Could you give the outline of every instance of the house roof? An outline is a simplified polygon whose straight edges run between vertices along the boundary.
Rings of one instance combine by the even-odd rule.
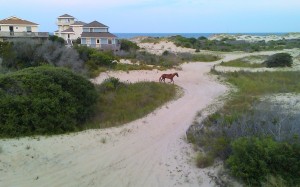
[[[19,18],[14,16],[11,16],[11,17],[1,20],[0,19],[0,24],[4,24],[15,25],[39,25],[39,24],[25,20]]]
[[[76,21],[72,24],[71,25],[71,26],[78,25],[86,25],[86,23],[81,21]]]
[[[63,31],[60,32],[62,33],[74,33],[74,30],[71,28],[69,28]]]
[[[65,14],[58,17],[59,18],[74,18],[74,17],[68,14]]]
[[[83,26],[84,27],[90,27],[88,28],[93,27],[91,28],[99,27],[103,28],[103,27],[107,28],[109,27],[97,21],[94,21],[90,23]]]
[[[91,37],[96,37],[103,38],[101,37],[106,38],[114,38],[118,37],[108,32],[83,32],[81,35],[81,37],[86,37],[84,38]]]

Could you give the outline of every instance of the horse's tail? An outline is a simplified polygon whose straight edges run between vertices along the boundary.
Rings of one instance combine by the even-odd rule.
[[[159,79],[159,82],[163,81],[162,80],[162,75]]]

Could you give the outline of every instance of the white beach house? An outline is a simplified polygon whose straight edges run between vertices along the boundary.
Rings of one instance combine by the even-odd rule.
[[[76,40],[76,39],[80,38],[81,34],[83,31],[83,25],[87,24],[86,23],[79,21],[76,20],[73,16],[66,14],[63,15],[58,17],[56,23],[58,27],[58,30],[54,32],[54,35],[58,36],[62,38],[66,41],[68,45],[72,45],[72,40]]]
[[[5,19],[1,20],[0,21],[0,41],[13,40],[11,39],[28,38],[39,39],[43,40],[48,39],[49,33],[47,32],[38,32],[38,27],[39,25],[33,22],[22,19],[15,16],[12,16]]]

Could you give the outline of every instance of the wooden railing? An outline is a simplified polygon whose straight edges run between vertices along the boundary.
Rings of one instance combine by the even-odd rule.
[[[102,45],[98,44],[80,44],[86,46],[93,48],[98,48],[104,50],[113,50],[115,51],[120,50],[120,44],[100,44]]]
[[[27,38],[40,37],[49,37],[49,33],[47,32],[10,32],[0,31],[0,37],[8,37],[10,38],[17,37],[15,38],[20,37],[25,38],[29,37]]]

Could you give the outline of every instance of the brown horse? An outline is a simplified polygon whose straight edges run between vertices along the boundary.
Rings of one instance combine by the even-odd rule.
[[[172,74],[162,74],[160,78],[159,77],[159,82],[160,82],[164,81],[164,83],[166,78],[171,80],[170,84],[172,81],[174,83],[173,77],[175,76],[179,77],[178,73],[174,73]]]

